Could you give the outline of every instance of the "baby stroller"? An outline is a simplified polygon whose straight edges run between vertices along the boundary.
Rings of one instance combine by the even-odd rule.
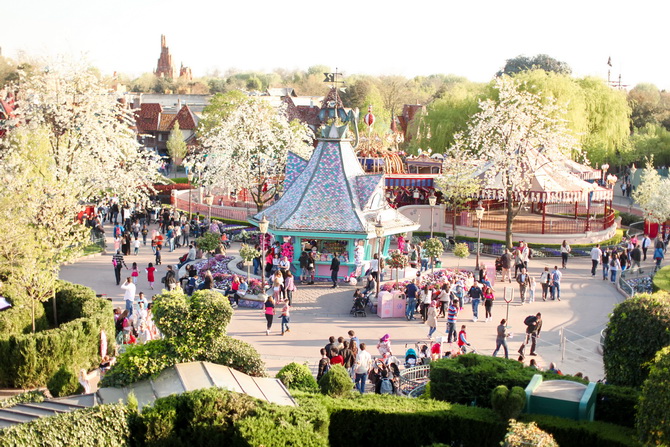
[[[495,261],[496,278],[499,274],[500,275],[502,279],[502,268],[503,270],[502,263],[502,257],[497,257]]]
[[[413,348],[408,348],[405,354],[405,360],[404,367],[406,368],[410,368],[418,365],[419,364],[416,350]]]
[[[353,306],[350,312],[350,314],[356,317],[360,316],[365,317],[367,316],[365,309],[367,298],[362,297],[359,297],[355,298]]]

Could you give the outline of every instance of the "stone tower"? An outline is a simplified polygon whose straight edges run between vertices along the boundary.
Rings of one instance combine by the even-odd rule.
[[[160,56],[158,60],[156,71],[154,73],[157,77],[161,77],[173,79],[174,75],[174,67],[172,63],[172,57],[166,44],[166,40],[165,35],[161,35],[161,51]]]

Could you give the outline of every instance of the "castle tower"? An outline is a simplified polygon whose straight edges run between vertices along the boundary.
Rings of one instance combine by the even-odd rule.
[[[158,77],[162,77],[172,79],[174,76],[174,67],[172,63],[172,57],[166,44],[166,40],[165,35],[161,35],[161,51],[160,56],[158,60],[156,71],[153,73]]]

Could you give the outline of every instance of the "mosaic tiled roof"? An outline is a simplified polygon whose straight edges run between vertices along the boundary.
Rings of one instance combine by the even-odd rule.
[[[264,216],[270,221],[271,229],[276,230],[352,233],[369,233],[378,215],[382,218],[382,222],[387,230],[410,231],[417,227],[412,221],[390,208],[384,197],[384,184],[382,175],[366,175],[363,170],[348,139],[322,138],[319,142],[308,163],[291,153],[287,162],[285,192],[276,203],[254,217],[257,221]]]
[[[284,189],[286,191],[297,178],[307,165],[308,161],[297,155],[289,151],[285,170]]]

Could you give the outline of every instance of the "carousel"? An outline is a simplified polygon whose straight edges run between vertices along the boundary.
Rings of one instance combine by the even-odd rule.
[[[310,159],[306,160],[292,153],[288,156],[284,184],[284,194],[273,205],[249,219],[250,223],[258,226],[262,220],[268,222],[268,232],[283,245],[283,251],[295,269],[299,268],[299,256],[304,251],[312,252],[316,260],[316,277],[331,277],[330,267],[333,257],[338,257],[340,264],[338,277],[358,276],[365,272],[365,266],[374,255],[387,257],[392,236],[416,230],[419,225],[396,211],[387,201],[385,194],[384,173],[366,174],[358,160],[355,150],[358,142],[358,134],[353,139],[348,137],[348,125],[356,126],[356,115],[350,111],[343,119],[344,125],[331,124],[322,128],[317,145]],[[334,113],[342,119],[342,108]]]
[[[570,235],[602,232],[604,239],[613,236],[615,214],[612,206],[613,190],[598,184],[602,175],[600,171],[567,159],[551,161],[538,151],[531,151],[529,166],[539,166],[527,173],[530,177],[529,187],[523,191],[515,191],[512,198],[513,202],[522,204],[521,211],[513,223],[513,232],[527,234],[553,234]],[[499,174],[488,180],[488,185],[473,196],[473,207],[479,202],[489,211],[481,222],[481,230],[504,231],[506,215],[505,211],[509,205],[506,201],[506,195]],[[457,225],[466,226],[476,226],[471,214],[466,212],[457,217]],[[476,175],[484,181],[487,177],[487,172],[490,168],[490,163],[484,163]]]

